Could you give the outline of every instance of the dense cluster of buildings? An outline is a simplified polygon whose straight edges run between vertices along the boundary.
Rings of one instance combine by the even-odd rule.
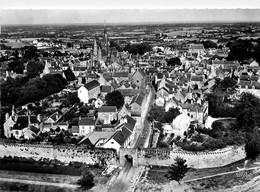
[[[187,41],[182,38],[172,38],[161,35],[157,46],[155,41],[150,44],[154,45],[153,50],[142,55],[133,55],[128,52],[120,51],[110,45],[106,28],[101,39],[94,38],[89,48],[81,48],[80,44],[73,41],[69,47],[65,44],[60,42],[52,43],[44,42],[44,40],[33,40],[31,44],[48,53],[49,57],[38,57],[45,66],[41,75],[59,73],[64,75],[63,71],[70,68],[77,78],[69,84],[65,91],[76,94],[83,105],[91,108],[86,116],[79,115],[74,122],[62,121],[63,117],[67,111],[63,113],[55,112],[48,116],[40,114],[36,116],[26,105],[18,109],[13,109],[11,114],[7,114],[4,126],[4,134],[6,138],[27,139],[32,139],[43,132],[48,132],[52,129],[56,130],[59,126],[59,131],[64,130],[69,132],[75,137],[81,137],[79,144],[95,147],[113,148],[118,151],[120,147],[133,147],[138,126],[142,126],[140,119],[150,91],[155,91],[154,104],[164,108],[166,112],[171,108],[178,108],[181,114],[173,123],[164,125],[165,133],[174,133],[183,136],[184,132],[188,130],[191,122],[200,124],[204,124],[208,114],[208,102],[205,96],[210,93],[216,78],[223,79],[234,74],[238,79],[238,92],[250,92],[260,96],[260,82],[259,78],[260,68],[256,61],[251,59],[242,65],[236,61],[228,61],[224,58],[228,57],[229,49],[225,47],[223,43],[218,43],[222,47],[205,49],[203,43],[191,43],[194,39]],[[107,106],[105,96],[115,90],[120,92],[124,98],[125,104],[121,107]],[[196,37],[197,39],[201,35],[205,38],[215,38],[219,31],[205,31]],[[3,78],[10,77],[15,78],[20,75],[13,72],[6,71],[3,64],[1,67]],[[180,58],[180,65],[169,65],[169,58]],[[175,42],[176,45],[183,41],[182,46],[173,48],[166,45],[170,42]],[[13,51],[1,51],[1,55],[7,55]],[[138,38],[135,42],[132,38],[132,44],[143,42]],[[54,53],[50,47],[59,51],[60,55]],[[18,50],[21,57],[23,53]]]

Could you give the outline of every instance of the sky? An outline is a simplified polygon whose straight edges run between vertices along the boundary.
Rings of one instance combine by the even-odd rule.
[[[260,0],[7,0],[0,3],[0,20],[1,24],[40,24],[63,23],[101,23],[148,22],[214,22],[212,21],[220,22],[224,21],[228,22],[245,21],[260,21]]]

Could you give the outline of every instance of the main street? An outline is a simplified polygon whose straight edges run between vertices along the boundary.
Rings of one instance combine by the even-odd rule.
[[[143,169],[142,167],[132,167],[128,162],[126,165],[121,171],[114,182],[110,186],[108,191],[115,192],[120,192],[131,191],[134,189],[134,185],[138,182],[135,182],[142,173]],[[147,143],[148,143],[151,131],[151,127],[150,124],[146,123],[146,118],[148,114],[149,110],[152,105],[154,101],[154,93],[153,88],[149,87],[149,93],[147,97],[146,102],[143,104],[140,123],[141,123],[140,128],[137,132],[136,135],[138,136],[133,144],[133,145],[136,149],[136,147],[144,148],[148,147]]]

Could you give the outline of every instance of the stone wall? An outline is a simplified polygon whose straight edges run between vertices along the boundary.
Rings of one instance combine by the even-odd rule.
[[[221,167],[240,160],[246,157],[244,146],[236,146],[232,147],[228,147],[223,149],[210,152],[175,152],[168,149],[140,149],[142,150],[134,149],[120,149],[120,166],[124,166],[126,161],[125,155],[130,155],[133,159],[133,166],[143,165],[141,166],[148,165],[155,165],[168,166],[174,163],[175,158],[178,156],[185,159],[189,167],[198,168],[198,169],[202,168],[206,168]]]
[[[138,153],[138,165],[157,165],[166,166],[170,165],[174,163],[174,159],[178,156],[187,160],[186,164],[187,163],[189,167],[198,168],[206,168],[221,167],[245,158],[246,156],[244,148],[244,146],[236,146],[232,147],[228,147],[223,149],[210,152],[176,152],[168,150],[162,149],[148,149],[140,150]]]
[[[74,162],[82,162],[88,164],[94,164],[98,163],[102,160],[105,160],[108,164],[112,164],[117,165],[117,155],[115,150],[109,149],[88,149],[81,146],[80,147],[72,146],[67,146],[59,145],[61,146],[47,145],[39,145],[17,144],[12,144],[0,143],[0,158],[3,158],[5,156],[32,158],[38,160],[42,158],[46,158],[50,160],[56,159],[60,161],[65,163]]]

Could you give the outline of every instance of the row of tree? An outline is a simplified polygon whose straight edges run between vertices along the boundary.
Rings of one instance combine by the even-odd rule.
[[[170,108],[169,111],[165,112],[164,108],[156,105],[154,106],[153,106],[149,112],[147,119],[147,120],[151,121],[155,121],[163,123],[172,123],[173,119],[175,119],[180,113],[179,109],[177,108]]]
[[[47,74],[41,78],[39,77],[29,78],[28,76],[26,77],[14,79],[10,78],[7,78],[7,81],[2,84],[1,87],[1,100],[3,105],[9,106],[14,104],[15,106],[19,106],[23,105],[27,103],[38,101],[48,96],[58,92],[62,90],[67,84],[67,81],[59,74]]]

